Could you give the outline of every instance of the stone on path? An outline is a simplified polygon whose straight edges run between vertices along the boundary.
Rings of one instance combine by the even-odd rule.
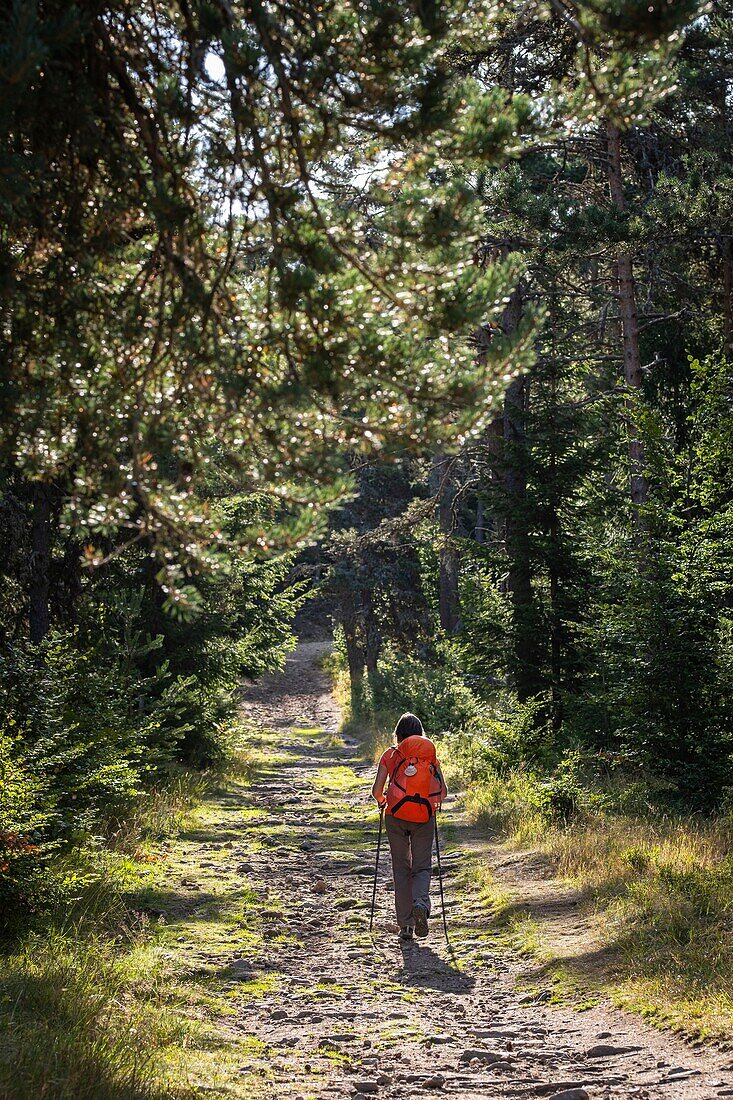
[[[586,1051],[586,1057],[591,1058],[599,1058],[617,1055],[621,1055],[638,1051],[643,1048],[636,1046],[616,1046],[605,1044],[597,1044]]]
[[[505,1055],[482,1049],[468,1049],[463,1052],[460,1057],[461,1062],[470,1062],[477,1060],[489,1064],[508,1061]]]

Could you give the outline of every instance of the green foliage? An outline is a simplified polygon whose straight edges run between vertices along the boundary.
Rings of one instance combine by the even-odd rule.
[[[446,734],[446,742],[453,761],[467,781],[473,782],[489,775],[505,776],[518,769],[540,772],[552,768],[557,762],[557,754],[552,733],[543,719],[543,700],[534,700],[520,705],[515,698],[506,693],[496,697],[490,704],[484,703],[477,705],[474,715],[463,726],[455,726]]]
[[[730,368],[726,361],[714,357],[703,364],[692,360],[692,409],[688,417],[686,446],[675,451],[674,438],[661,414],[647,413],[644,425],[647,458],[655,489],[644,513],[644,527],[635,544],[622,534],[610,535],[598,557],[600,583],[584,631],[590,666],[587,691],[567,708],[575,733],[594,744],[620,747],[665,780],[681,799],[710,808],[733,781],[731,688],[733,684],[733,641],[730,608],[733,526],[730,515],[729,465],[733,450],[729,404]],[[639,555],[642,564],[630,577],[625,563]]]
[[[53,854],[91,841],[110,819],[129,810],[140,791],[144,774],[158,772],[164,763],[156,744],[161,718],[155,709],[138,709],[142,686],[126,676],[119,663],[108,660],[101,649],[80,651],[70,637],[52,636],[40,647],[15,646],[0,662],[0,697],[5,718],[0,743],[3,782],[0,788],[0,888],[6,920],[18,915],[14,905],[21,901],[27,913],[58,901],[57,892],[63,885],[49,867]]]
[[[59,857],[103,843],[121,819],[132,814],[144,791],[162,784],[171,767],[182,762],[202,769],[221,761],[230,749],[230,729],[236,714],[240,679],[276,668],[293,642],[291,620],[303,596],[302,583],[288,587],[288,558],[262,564],[239,558],[201,585],[201,608],[190,623],[171,619],[140,585],[142,562],[131,557],[87,596],[76,631],[65,634],[52,633],[39,647],[19,640],[0,653],[0,705],[5,718],[0,734],[0,896],[10,917],[19,912],[16,903],[21,901],[26,915],[39,915],[75,892],[76,878]]]
[[[372,702],[374,709],[380,711],[391,710],[397,718],[403,711],[411,711],[420,717],[427,731],[436,734],[456,726],[463,726],[473,718],[477,709],[477,702],[470,690],[461,683],[454,669],[446,664],[431,664],[388,647],[378,672],[372,681]]]

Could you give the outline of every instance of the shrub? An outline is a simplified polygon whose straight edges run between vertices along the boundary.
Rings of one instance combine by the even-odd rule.
[[[378,673],[371,679],[372,701],[373,708],[378,711],[391,710],[397,715],[405,711],[411,711],[420,717],[427,731],[437,732],[463,727],[478,714],[478,704],[470,689],[463,684],[454,669],[448,665],[429,665],[415,657],[388,649],[380,663]]]
[[[152,770],[162,762],[154,753],[146,759],[145,746],[153,743],[161,719],[153,712],[141,712],[129,680],[120,668],[92,651],[79,651],[70,637],[52,636],[40,647],[18,644],[0,658],[0,706],[5,716],[0,738],[0,896],[5,914],[13,914],[12,901],[21,901],[29,911],[51,903],[55,892],[48,867],[51,854],[85,840],[99,831],[108,816],[121,813],[138,796],[145,770]]]

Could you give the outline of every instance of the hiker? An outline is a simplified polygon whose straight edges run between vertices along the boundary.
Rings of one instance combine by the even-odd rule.
[[[446,796],[447,790],[437,758],[434,743],[425,735],[421,720],[410,712],[400,716],[394,731],[395,746],[386,750],[380,759],[372,793],[384,815],[392,860],[396,912],[400,938],[407,941],[427,936],[430,911],[430,887],[432,850],[435,831],[435,813]],[[388,779],[389,783],[385,797],[384,786]]]

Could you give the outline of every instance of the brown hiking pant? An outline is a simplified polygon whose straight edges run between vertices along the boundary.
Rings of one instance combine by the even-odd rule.
[[[396,819],[388,812],[385,816],[386,830],[390,846],[394,880],[396,915],[400,927],[413,924],[412,911],[414,905],[421,905],[430,915],[430,898],[431,860],[435,823],[433,818],[423,824]]]

